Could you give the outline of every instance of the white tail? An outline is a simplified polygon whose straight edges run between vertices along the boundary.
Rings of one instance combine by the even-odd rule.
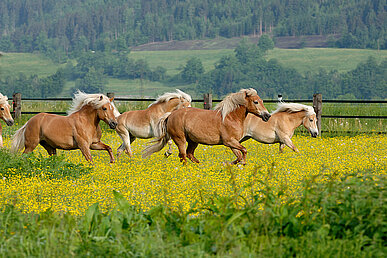
[[[159,136],[154,140],[151,141],[152,144],[146,147],[142,152],[142,158],[146,158],[153,154],[154,153],[159,151],[162,150],[167,143],[170,139],[170,137],[167,132],[167,120],[171,112],[167,112],[161,117],[157,123],[155,130],[155,135]]]
[[[24,147],[25,140],[25,136],[24,135],[27,123],[26,124],[21,127],[21,128],[16,131],[12,138],[12,142],[11,151],[13,153],[15,153],[23,149]]]

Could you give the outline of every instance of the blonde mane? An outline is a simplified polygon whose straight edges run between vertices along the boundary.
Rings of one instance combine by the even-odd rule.
[[[102,94],[87,94],[83,92],[78,90],[74,95],[73,102],[70,108],[67,113],[70,115],[80,110],[83,106],[88,105],[90,105],[97,109],[108,103],[112,104],[112,105],[114,109],[114,114],[116,117],[120,115],[118,111],[112,102],[110,102],[110,99],[106,96]]]
[[[151,103],[149,106],[153,105],[154,104],[160,103],[167,102],[172,99],[175,98],[182,98],[190,102],[192,101],[192,99],[190,95],[178,89],[176,89],[176,92],[173,92],[165,93],[157,98],[155,102]]]
[[[306,115],[309,116],[315,114],[313,107],[297,103],[278,103],[277,105],[277,109],[271,113],[273,114],[281,112],[293,113],[302,111],[306,111]]]
[[[8,100],[7,96],[5,96],[0,93],[0,105],[5,105],[3,104],[10,105],[8,104]]]
[[[224,120],[226,116],[237,108],[241,105],[245,105],[246,103],[245,96],[256,96],[257,94],[256,90],[252,88],[248,89],[242,89],[238,92],[236,93],[232,93],[226,96],[220,103],[216,105],[215,110],[216,110],[221,113],[222,117],[223,121]]]

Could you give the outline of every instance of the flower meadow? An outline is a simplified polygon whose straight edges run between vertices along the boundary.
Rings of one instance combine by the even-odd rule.
[[[270,145],[261,144],[251,139],[242,144],[248,149],[247,165],[230,166],[229,163],[235,159],[230,149],[224,146],[211,146],[199,145],[194,155],[202,162],[196,165],[189,161],[185,166],[179,161],[177,149],[174,145],[174,152],[169,158],[165,158],[162,150],[147,159],[141,159],[141,152],[150,141],[138,139],[131,145],[135,156],[131,158],[124,154],[112,165],[106,151],[92,151],[93,164],[88,164],[79,150],[69,151],[58,150],[58,155],[66,161],[77,165],[66,167],[61,177],[52,174],[52,169],[48,166],[31,164],[32,172],[27,175],[18,172],[18,167],[7,168],[0,180],[0,205],[2,209],[8,204],[25,213],[41,213],[48,210],[60,213],[68,213],[76,216],[84,214],[90,206],[97,202],[102,213],[111,210],[117,205],[112,191],[120,192],[129,203],[141,210],[146,211],[161,204],[176,210],[187,211],[191,208],[206,203],[216,196],[228,196],[236,194],[240,195],[240,205],[253,199],[262,189],[264,182],[277,192],[284,191],[282,198],[296,197],[302,190],[302,182],[306,179],[319,175],[341,176],[360,171],[372,170],[382,175],[387,173],[387,135],[367,135],[312,138],[308,136],[295,135],[292,140],[301,152],[296,153],[286,147],[283,154],[279,153],[278,144]],[[114,154],[121,142],[114,130],[104,130],[102,141],[112,147]],[[49,156],[40,145],[34,152],[35,160],[45,159]],[[5,137],[5,148],[9,148],[11,139]],[[317,176],[316,181],[324,181],[325,176]],[[20,159],[26,159],[24,155],[18,154]],[[84,169],[79,173],[79,167]]]

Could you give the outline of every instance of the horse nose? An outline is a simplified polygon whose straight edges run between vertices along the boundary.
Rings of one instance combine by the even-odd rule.
[[[109,125],[111,129],[115,129],[117,125],[117,122],[113,121],[109,123]]]
[[[268,112],[264,112],[262,116],[263,121],[267,122],[270,118],[271,116]]]
[[[8,126],[12,126],[14,124],[14,120],[13,119],[11,120],[7,120],[6,123]]]
[[[311,136],[314,138],[316,138],[318,134],[318,132],[313,132],[315,131],[311,132]]]

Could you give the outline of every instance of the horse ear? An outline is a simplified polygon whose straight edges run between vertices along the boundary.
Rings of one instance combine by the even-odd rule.
[[[101,94],[100,99],[101,102],[103,100],[103,96]]]

